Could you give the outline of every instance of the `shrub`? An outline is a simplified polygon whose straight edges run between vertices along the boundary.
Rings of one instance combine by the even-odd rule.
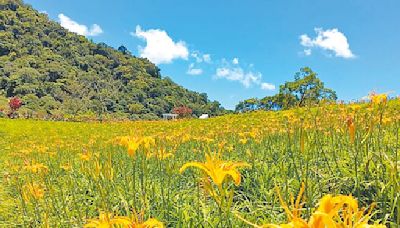
[[[18,110],[22,105],[22,101],[17,97],[14,97],[10,99],[9,102],[9,106],[12,112],[14,112]]]
[[[192,109],[189,108],[185,106],[180,106],[182,107],[175,107],[172,112],[172,113],[177,114],[181,118],[187,118],[191,116],[193,112]]]
[[[10,113],[9,111],[8,115],[10,118],[14,118],[17,117],[17,111],[22,105],[22,101],[18,97],[14,97],[10,99],[8,105],[9,103]]]

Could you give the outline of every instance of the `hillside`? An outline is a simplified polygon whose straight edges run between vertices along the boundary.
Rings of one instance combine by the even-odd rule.
[[[84,37],[70,32],[51,20],[45,15],[18,0],[0,0],[0,97],[20,97],[24,104],[20,112],[28,117],[66,116],[91,115],[97,117],[109,116],[136,119],[154,119],[176,107],[184,105],[191,108],[194,114],[208,113],[214,115],[221,114],[224,110],[217,101],[209,101],[206,94],[189,91],[173,82],[170,78],[161,76],[159,68],[146,59],[135,57],[123,48],[116,50],[103,43],[96,44]]]

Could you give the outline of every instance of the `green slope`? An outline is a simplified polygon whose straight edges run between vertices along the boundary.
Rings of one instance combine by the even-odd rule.
[[[214,115],[220,114],[224,111],[218,102],[210,102],[206,94],[193,92],[181,87],[168,78],[163,78],[160,73],[160,69],[148,60],[132,56],[129,52],[116,50],[103,43],[96,44],[84,37],[68,31],[46,16],[18,0],[0,0],[0,95],[7,97],[17,96],[23,99],[24,105],[20,112],[25,116],[40,117],[91,115],[100,117],[105,115],[135,119],[140,118],[154,118],[166,112],[170,112],[173,107],[185,105],[193,109],[194,114],[208,113]]]

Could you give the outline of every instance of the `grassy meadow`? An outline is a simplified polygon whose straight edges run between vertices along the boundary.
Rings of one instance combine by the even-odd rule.
[[[382,224],[388,227],[396,227],[400,220],[399,212],[399,167],[400,99],[385,101],[376,98],[372,103],[344,105],[340,104],[275,112],[260,111],[243,114],[227,115],[204,120],[153,121],[90,123],[0,119],[0,167],[2,177],[0,181],[0,226],[47,227],[96,227],[113,224],[122,227],[279,227],[265,224],[290,224],[286,227],[308,227],[298,225],[307,223],[311,227],[319,227],[315,221],[333,221],[339,227],[369,227],[365,224]],[[330,214],[320,205],[331,205]]]

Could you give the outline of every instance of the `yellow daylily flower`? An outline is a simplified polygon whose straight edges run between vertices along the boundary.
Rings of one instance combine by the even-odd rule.
[[[151,218],[149,219],[143,223],[141,224],[133,224],[133,227],[138,228],[162,228],[164,227],[163,223],[155,219]]]
[[[156,140],[152,137],[144,137],[142,141],[143,143],[144,148],[148,150],[150,150],[151,146],[154,146],[156,144]]]
[[[28,164],[24,166],[24,170],[26,170],[33,173],[47,173],[49,169],[48,168],[47,166],[42,164],[43,163],[38,163],[32,162],[32,164]]]
[[[243,167],[250,167],[250,165],[244,162],[221,161],[218,156],[211,156],[206,153],[206,162],[203,163],[199,162],[189,162],[183,165],[180,169],[180,173],[184,172],[187,168],[191,167],[195,167],[200,169],[204,171],[212,180],[217,186],[221,186],[224,181],[227,177],[231,177],[237,187],[241,181],[241,177],[240,173],[236,168]]]
[[[351,196],[346,196],[340,195],[334,197],[330,195],[325,195],[320,201],[319,206],[315,213],[312,216],[310,220],[310,227],[321,227],[321,225],[331,225],[327,227],[361,228],[369,227],[370,228],[380,228],[386,227],[383,225],[369,225],[368,222],[371,217],[372,211],[375,205],[373,204],[371,205],[369,210],[366,214],[366,208],[359,209],[357,200]]]
[[[383,93],[384,94],[379,94],[373,93],[370,95],[371,103],[374,104],[378,105],[381,104],[386,104],[387,102],[387,94]]]
[[[349,116],[346,121],[348,128],[350,139],[351,143],[354,143],[355,139],[355,130],[356,132],[354,121],[352,117],[350,116]]]
[[[128,154],[133,157],[135,154],[140,145],[140,141],[138,140],[134,140],[132,139],[128,141]]]
[[[72,170],[72,165],[68,163],[65,164],[61,165],[60,164],[60,168],[64,170],[64,171],[68,171]]]
[[[117,217],[115,218],[122,219],[128,221],[129,221],[129,225],[123,227],[136,228],[164,228],[164,224],[156,219],[152,218],[147,219],[149,220],[143,221],[144,211],[139,212],[141,213],[136,213],[135,210],[132,215],[129,217]]]
[[[98,219],[89,219],[87,223],[84,227],[87,228],[109,228],[113,227],[136,228],[164,228],[164,227],[163,223],[157,220],[158,219],[151,218],[143,222],[139,219],[137,215],[133,214],[132,217],[124,216],[115,216],[115,217],[110,213],[101,212]]]
[[[127,136],[124,136],[116,138],[116,143],[120,145],[127,146],[129,142],[129,137]]]
[[[29,184],[25,184],[22,188],[22,196],[25,201],[29,201],[31,199],[39,200],[39,199],[43,198],[44,194],[44,190],[42,186],[40,184],[34,183],[27,183]]]
[[[292,209],[290,209],[288,205],[284,202],[283,198],[281,195],[279,188],[276,188],[277,193],[279,198],[279,200],[287,216],[289,222],[286,224],[274,225],[276,224],[265,224],[260,227],[277,228],[307,228],[309,227],[306,221],[300,217],[301,215],[301,210],[303,203],[301,202],[302,200],[305,187],[304,183],[302,183],[299,193],[296,199],[296,201],[294,201],[294,197],[291,195],[290,197]]]
[[[85,153],[81,153],[80,156],[79,156],[82,161],[89,161],[91,158],[91,154],[87,152]]]
[[[85,228],[110,228],[114,226],[117,226],[128,227],[131,225],[131,221],[128,219],[124,217],[117,217],[113,218],[111,213],[109,213],[101,212],[98,219],[89,219],[87,223],[87,224],[84,225]]]
[[[242,138],[238,141],[242,144],[246,144],[248,140],[247,138]]]
[[[380,224],[372,225],[368,224],[374,205],[372,205],[366,214],[366,209],[359,209],[357,200],[350,195],[349,196],[341,195],[338,196],[326,195],[320,200],[318,207],[312,215],[308,222],[300,217],[302,204],[301,199],[304,192],[304,185],[303,183],[296,201],[291,195],[291,198],[292,209],[290,209],[284,201],[278,188],[277,191],[280,202],[287,215],[288,223],[279,225],[275,224],[269,224],[259,225],[251,223],[236,213],[235,216],[250,225],[257,228],[385,228],[386,226]]]

